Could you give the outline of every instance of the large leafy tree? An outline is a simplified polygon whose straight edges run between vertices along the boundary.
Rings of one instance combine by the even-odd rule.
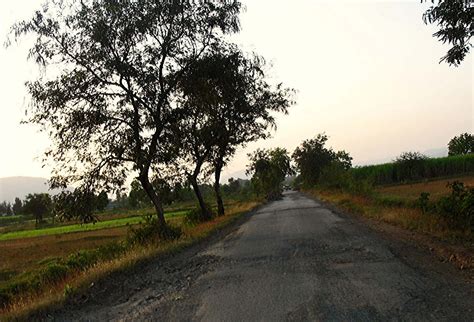
[[[315,138],[303,141],[301,145],[296,148],[292,156],[295,162],[303,184],[306,186],[311,186],[317,183],[320,178],[322,171],[327,167],[333,163],[338,163],[345,169],[351,168],[352,164],[352,159],[348,153],[344,151],[335,152],[332,148],[325,146],[329,138],[326,134],[318,134]]]
[[[54,165],[52,185],[60,188],[73,183],[80,186],[85,195],[102,188],[109,191],[122,186],[131,169],[138,174],[137,178],[156,209],[159,223],[165,225],[162,203],[150,180],[155,167],[175,157],[168,143],[175,134],[171,132],[171,126],[180,115],[175,112],[174,95],[178,84],[183,75],[223,34],[237,31],[239,27],[238,14],[240,10],[240,2],[190,1],[156,1],[152,0],[132,1],[107,0],[59,1],[49,0],[30,20],[17,23],[13,29],[15,35],[32,34],[36,36],[36,42],[29,55],[44,67],[42,77],[27,84],[32,100],[29,116],[29,122],[40,125],[49,133],[53,143],[46,156]]]
[[[460,155],[474,153],[474,135],[468,133],[464,133],[451,139],[448,145],[449,156]]]
[[[472,48],[471,39],[474,34],[474,6],[472,1],[462,0],[431,0],[432,5],[425,13],[423,17],[425,23],[430,23],[437,24],[440,29],[433,35],[442,42],[450,44],[451,47],[445,56],[441,57],[441,61],[445,61],[451,65],[457,66],[461,63]]]
[[[195,68],[188,70],[182,84],[183,105],[191,116],[182,132],[185,136],[178,138],[185,143],[187,153],[194,166],[193,170],[188,176],[193,187],[198,187],[196,180],[204,164],[208,161],[208,167],[214,174],[214,188],[217,204],[218,214],[223,215],[225,210],[220,190],[220,179],[223,168],[235,153],[237,148],[249,142],[268,137],[275,124],[273,112],[281,112],[286,113],[292,102],[291,98],[294,91],[283,87],[281,83],[273,87],[268,83],[264,72],[265,64],[263,58],[256,55],[246,55],[235,46],[228,44],[217,46],[195,64]],[[198,200],[202,199],[198,190]]]
[[[266,198],[270,200],[279,198],[282,190],[282,184],[287,176],[294,173],[291,164],[291,159],[286,149],[282,148],[277,148],[273,149],[259,149],[249,155],[250,162],[247,168],[247,174],[252,176],[251,181],[255,188],[257,193],[265,195]]]
[[[12,207],[12,210],[15,215],[18,215],[22,213],[23,209],[23,203],[20,198],[16,197],[14,203]]]
[[[24,213],[34,215],[36,220],[36,225],[42,222],[45,215],[51,212],[52,208],[52,201],[50,195],[46,193],[39,194],[29,194],[26,198],[23,208]]]

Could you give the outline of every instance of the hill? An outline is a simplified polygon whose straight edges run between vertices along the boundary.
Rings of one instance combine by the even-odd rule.
[[[58,192],[57,190],[50,191],[47,182],[47,178],[29,177],[6,177],[4,178],[0,178],[0,202],[5,201],[10,202],[14,201],[15,197],[18,197],[23,200],[27,194],[32,193],[49,193],[54,194]]]

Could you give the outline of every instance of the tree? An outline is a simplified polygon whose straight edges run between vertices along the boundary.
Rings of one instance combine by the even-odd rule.
[[[152,205],[150,201],[138,180],[134,180],[131,184],[130,192],[128,197],[128,201],[131,207],[136,208],[144,207]],[[152,182],[154,188],[158,193],[161,197],[163,204],[169,204],[173,201],[173,197],[170,185],[163,179],[154,179]]]
[[[394,162],[398,170],[397,173],[398,177],[398,181],[411,180],[423,178],[423,170],[425,161],[428,157],[419,152],[404,152],[394,160]]]
[[[266,150],[260,149],[249,155],[250,163],[247,167],[247,175],[252,175],[252,182],[258,194],[264,194],[268,200],[273,200],[280,197],[282,188],[281,185],[284,181],[287,175],[293,174],[293,170],[291,166],[291,159],[286,149],[280,148]]]
[[[39,194],[28,194],[24,203],[23,209],[26,214],[31,214],[35,216],[36,224],[43,222],[43,217],[51,211],[52,207],[52,201],[50,195],[46,193]]]
[[[85,190],[81,188],[77,188],[73,191],[63,191],[53,197],[53,206],[52,211],[53,215],[63,221],[76,220],[80,220],[85,223],[94,223],[98,220],[94,213],[97,208],[96,202],[97,198],[91,190]]]
[[[464,133],[451,139],[448,145],[449,156],[469,154],[474,152],[474,135],[468,133]]]
[[[228,44],[222,44],[197,61],[193,69],[188,70],[181,84],[183,99],[183,104],[190,115],[191,123],[186,123],[184,129],[180,132],[188,134],[178,139],[184,140],[189,158],[188,162],[194,165],[193,171],[188,172],[188,176],[193,187],[197,186],[197,177],[207,160],[214,175],[214,189],[219,215],[223,215],[225,211],[220,189],[220,179],[223,168],[232,157],[238,147],[250,142],[269,136],[269,129],[275,126],[274,118],[271,113],[276,111],[286,113],[289,106],[293,103],[291,97],[294,91],[283,87],[281,83],[272,87],[266,80],[264,71],[265,63],[262,57],[255,55],[246,55],[235,46]],[[196,191],[200,204],[203,204],[200,191]]]
[[[57,1],[50,0],[32,19],[16,24],[13,29],[16,37],[26,34],[35,34],[36,42],[29,54],[44,68],[43,76],[27,85],[32,101],[28,122],[41,125],[50,134],[53,144],[45,156],[55,164],[51,186],[64,187],[75,182],[83,191],[112,190],[122,187],[131,169],[137,174],[137,178],[153,204],[161,227],[166,225],[161,200],[150,180],[156,166],[167,162],[175,157],[168,143],[176,134],[171,132],[170,127],[179,116],[175,110],[174,94],[178,83],[184,74],[222,35],[238,31],[239,27],[238,15],[241,6],[239,2],[193,1],[123,1],[109,0]],[[53,73],[47,68],[54,64]]]
[[[109,201],[108,196],[106,191],[101,191],[97,197],[96,198],[96,209],[99,211],[104,211],[108,205],[109,203]]]
[[[12,208],[11,204],[4,201],[5,202],[0,203],[0,215],[4,215],[9,216],[13,214],[12,209]]]
[[[334,163],[338,163],[346,170],[351,168],[352,164],[352,159],[348,153],[344,151],[335,152],[332,148],[327,148],[326,145],[328,138],[327,134],[318,134],[314,139],[306,140],[298,147],[295,150],[292,157],[296,164],[299,173],[301,177],[302,184],[308,187],[315,185],[318,181],[324,169]]]
[[[23,204],[20,198],[16,197],[14,203],[12,207],[12,210],[15,215],[18,215],[22,213],[23,211]]]
[[[426,24],[431,24],[435,23],[441,28],[433,36],[439,39],[441,42],[450,44],[452,46],[449,50],[446,55],[441,58],[441,62],[444,61],[451,65],[458,66],[470,51],[472,45],[470,41],[474,33],[473,20],[474,22],[474,7],[470,1],[464,0],[431,0],[433,4],[424,14],[423,19]]]

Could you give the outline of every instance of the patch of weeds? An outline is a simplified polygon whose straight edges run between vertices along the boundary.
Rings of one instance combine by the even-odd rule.
[[[185,215],[184,221],[185,223],[186,224],[190,226],[194,226],[200,223],[207,221],[213,217],[215,217],[214,210],[213,212],[212,208],[207,205],[207,213],[211,215],[211,218],[208,218],[208,215],[203,214],[203,211],[198,207],[196,207],[188,211]]]
[[[63,293],[66,298],[71,296],[72,295],[76,292],[75,288],[71,286],[68,284],[66,284],[64,288],[64,289]]]
[[[163,227],[156,218],[146,217],[146,222],[141,227],[137,228],[130,227],[126,242],[130,245],[144,245],[163,240],[175,240],[179,239],[182,234],[181,228],[168,225]]]

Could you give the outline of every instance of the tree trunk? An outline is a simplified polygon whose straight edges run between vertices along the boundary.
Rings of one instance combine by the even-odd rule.
[[[165,227],[166,227],[166,222],[165,220],[163,207],[161,202],[157,194],[156,193],[154,188],[150,182],[148,176],[141,176],[139,179],[141,183],[143,188],[149,197],[153,204],[157,215],[160,226]]]
[[[211,219],[211,215],[208,209],[202,196],[202,194],[196,179],[195,177],[190,177],[189,180],[192,186],[196,196],[198,200],[199,205],[201,209],[202,214],[202,218],[201,218],[203,221]]]
[[[215,181],[214,185],[215,195],[218,211],[217,209],[218,216],[222,216],[225,214],[225,210],[221,194],[220,185],[220,180],[222,169],[222,162],[218,161],[215,168]]]

